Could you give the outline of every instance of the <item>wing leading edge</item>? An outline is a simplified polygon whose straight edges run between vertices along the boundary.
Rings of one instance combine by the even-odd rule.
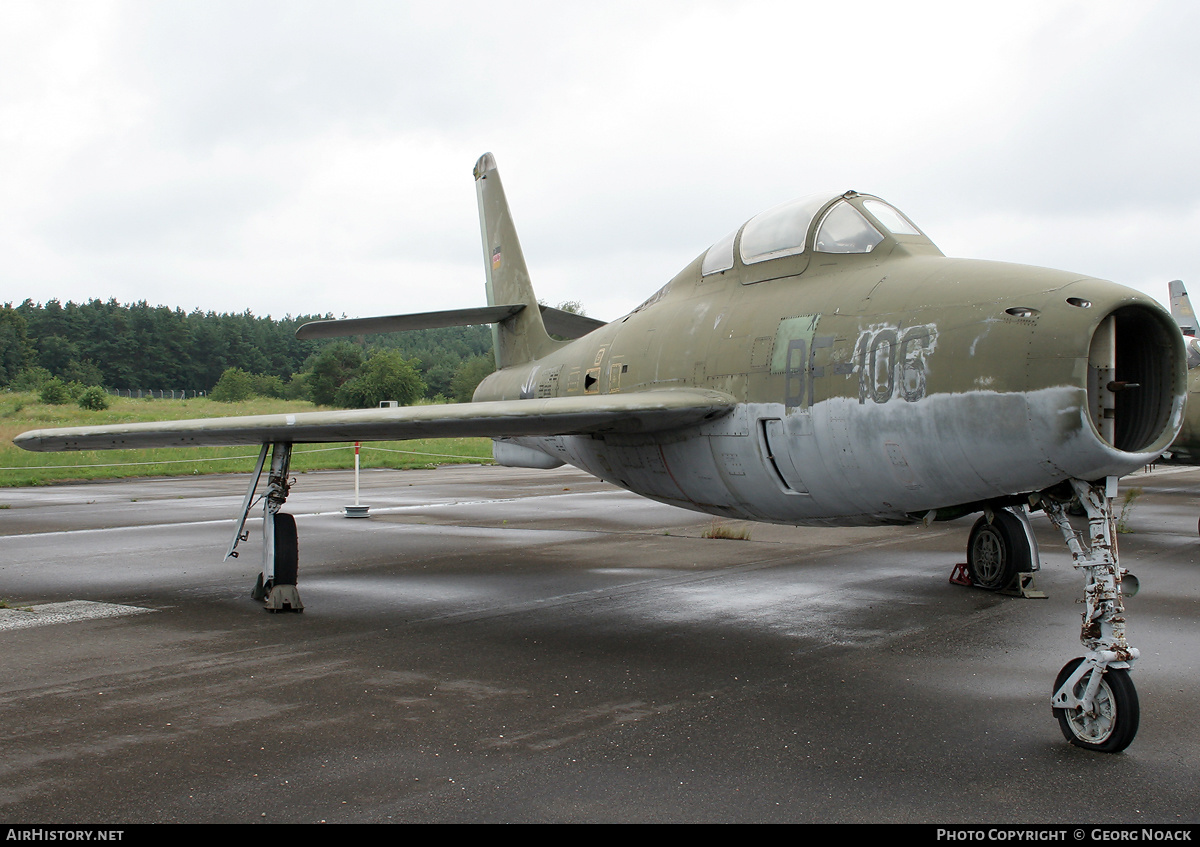
[[[545,436],[579,434],[658,432],[686,427],[724,416],[733,410],[735,398],[722,392],[702,389],[678,388],[625,394],[498,401],[389,408],[166,421],[29,431],[16,437],[13,442],[24,449],[37,452],[258,444],[393,440],[439,437]]]

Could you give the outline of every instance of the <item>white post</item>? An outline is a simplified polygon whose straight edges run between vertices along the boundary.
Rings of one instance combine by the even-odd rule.
[[[343,506],[343,515],[348,518],[358,518],[369,517],[369,506],[360,505],[360,442],[355,442],[354,449],[354,504]]]

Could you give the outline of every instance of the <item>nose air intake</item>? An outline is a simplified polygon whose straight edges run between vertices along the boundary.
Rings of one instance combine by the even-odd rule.
[[[1174,399],[1181,390],[1185,372],[1178,355],[1178,330],[1152,309],[1137,304],[1114,310],[1094,331],[1089,350],[1088,371],[1088,400],[1092,423],[1104,441],[1120,451],[1141,452],[1165,448],[1173,436]]]

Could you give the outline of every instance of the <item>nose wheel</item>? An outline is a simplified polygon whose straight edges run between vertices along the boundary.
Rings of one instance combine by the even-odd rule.
[[[1068,662],[1059,673],[1055,683],[1053,703],[1065,703],[1062,707],[1055,706],[1053,710],[1065,738],[1071,743],[1082,748],[1100,752],[1115,753],[1125,749],[1136,736],[1140,719],[1140,705],[1135,687],[1126,668],[1112,668],[1102,671],[1081,657]],[[1085,706],[1088,691],[1093,685],[1095,679],[1095,691],[1090,700],[1090,706]]]

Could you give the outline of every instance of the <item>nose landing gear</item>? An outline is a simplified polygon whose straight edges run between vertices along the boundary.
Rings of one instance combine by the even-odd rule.
[[[1140,705],[1129,671],[1140,652],[1126,643],[1121,581],[1124,574],[1118,562],[1112,497],[1117,493],[1115,476],[1100,485],[1071,478],[1070,483],[1088,516],[1088,542],[1068,522],[1065,502],[1044,495],[1042,505],[1070,548],[1075,568],[1084,571],[1086,579],[1081,641],[1088,653],[1067,663],[1058,675],[1050,704],[1065,737],[1074,745],[1091,750],[1114,753],[1125,749],[1136,735],[1140,719]]]

